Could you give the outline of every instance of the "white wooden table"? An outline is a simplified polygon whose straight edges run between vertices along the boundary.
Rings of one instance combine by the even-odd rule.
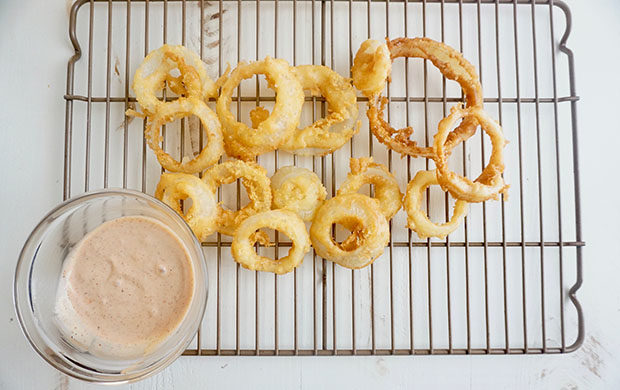
[[[578,294],[585,311],[587,336],[584,345],[574,354],[547,356],[351,357],[257,358],[204,358],[182,357],[166,370],[154,377],[127,387],[136,388],[234,388],[245,386],[256,388],[316,388],[333,387],[380,388],[443,387],[454,389],[469,388],[611,389],[620,387],[620,373],[617,369],[620,338],[617,326],[620,320],[620,291],[617,280],[620,269],[620,246],[615,244],[620,228],[615,221],[620,218],[620,208],[613,190],[620,190],[620,184],[606,182],[607,177],[618,178],[617,173],[609,173],[620,164],[618,123],[606,117],[618,110],[617,103],[620,99],[620,75],[616,69],[620,56],[616,48],[620,38],[620,4],[614,0],[591,2],[573,0],[569,2],[574,16],[574,30],[568,44],[576,53],[577,91],[581,98],[578,106],[581,152],[583,226],[586,245],[584,252],[585,284]],[[94,387],[61,375],[39,358],[22,335],[16,320],[11,297],[13,271],[18,252],[31,229],[48,210],[62,200],[62,163],[66,61],[72,52],[67,35],[69,1],[28,2],[5,0],[0,6],[0,64],[3,92],[0,99],[0,121],[2,127],[0,184],[0,203],[3,218],[0,224],[0,246],[2,257],[0,264],[0,299],[0,389],[22,389],[42,388],[73,389]],[[607,45],[609,52],[599,53],[600,45]]]

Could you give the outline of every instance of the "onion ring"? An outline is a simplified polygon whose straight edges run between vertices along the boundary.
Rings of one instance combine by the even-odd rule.
[[[329,115],[302,129],[295,131],[292,136],[282,143],[279,148],[298,155],[314,155],[321,156],[331,153],[344,145],[359,129],[357,98],[354,89],[348,80],[326,66],[312,65],[295,66],[292,71],[299,81],[304,90],[309,90],[312,96],[324,96],[327,103]]]
[[[436,237],[443,239],[449,234],[457,229],[468,210],[468,202],[461,200],[457,200],[454,207],[453,215],[449,221],[443,224],[437,224],[431,221],[428,217],[421,209],[423,193],[429,186],[438,184],[435,170],[430,171],[418,171],[408,185],[404,201],[404,205],[408,218],[408,226],[411,230],[415,231],[420,238]]]
[[[246,189],[248,197],[250,201],[247,205],[239,210],[235,211],[225,209],[218,205],[218,222],[217,231],[226,235],[233,236],[236,229],[245,219],[254,214],[270,210],[272,197],[269,178],[266,175],[266,170],[257,164],[252,162],[245,162],[238,160],[230,160],[212,167],[205,171],[202,180],[210,186],[215,189],[223,184],[229,184],[240,178],[242,183]],[[264,233],[257,238],[264,245],[269,245],[269,239]]]
[[[250,216],[241,223],[234,234],[231,246],[231,252],[235,261],[247,269],[254,270],[272,272],[276,274],[286,274],[302,263],[305,255],[310,249],[310,240],[304,223],[295,213],[285,210],[271,210],[255,214]],[[269,228],[277,230],[289,237],[292,242],[291,248],[286,256],[278,260],[274,260],[257,254],[253,247],[256,242],[256,232],[262,228]]]
[[[325,202],[318,210],[310,228],[310,239],[317,254],[327,260],[332,261],[346,268],[356,269],[364,267],[371,263],[382,254],[389,240],[389,227],[387,221],[381,211],[378,201],[361,194],[354,193],[337,196]],[[349,244],[345,246],[336,244],[332,238],[332,227],[333,223],[340,223],[348,229],[354,228],[355,239],[353,243],[348,239]]]
[[[145,131],[145,137],[150,148],[154,151],[159,162],[165,169],[174,172],[195,173],[200,172],[217,162],[223,153],[223,140],[220,122],[215,114],[202,100],[190,98],[180,98],[160,107],[154,115],[150,116]],[[160,144],[163,139],[160,132],[161,127],[166,123],[194,114],[200,119],[204,131],[207,137],[208,143],[196,157],[188,161],[178,161],[174,159],[161,148]]]
[[[365,184],[374,184],[375,188],[375,199],[377,199],[380,205],[381,211],[388,221],[401,209],[403,195],[400,190],[397,180],[390,172],[385,165],[374,163],[372,157],[363,157],[361,158],[350,158],[350,172],[345,180],[337,191],[337,195],[341,195],[349,193],[355,193]]]
[[[293,166],[286,166],[280,168],[271,178],[271,186],[273,197],[272,203],[274,209],[285,209],[294,212],[304,221],[311,221],[315,215],[316,211],[326,198],[327,193],[325,188],[315,173],[307,169]]]
[[[463,90],[465,101],[467,107],[482,107],[483,103],[482,87],[475,69],[459,52],[447,45],[427,38],[399,38],[386,42],[392,60],[399,57],[423,58],[431,61],[447,79],[454,80],[458,82]],[[433,147],[419,147],[416,142],[409,139],[414,130],[410,127],[397,130],[391,127],[384,119],[383,112],[388,99],[375,97],[369,100],[367,113],[371,130],[377,139],[391,149],[401,154],[401,156],[408,155],[415,157],[433,158]],[[475,133],[478,123],[472,118],[468,117],[450,134],[446,141],[448,150],[452,150],[454,146],[470,137]]]
[[[452,108],[450,115],[444,118],[439,124],[437,133],[434,138],[434,150],[438,181],[444,191],[449,191],[453,197],[472,203],[485,201],[489,199],[497,199],[499,193],[505,193],[509,187],[504,183],[502,175],[504,170],[503,149],[507,143],[503,135],[501,126],[483,110],[478,107],[463,109],[460,105]],[[471,116],[491,138],[492,150],[489,162],[477,179],[472,181],[449,170],[447,160],[449,153],[446,143],[450,128],[459,120]]]
[[[376,40],[368,39],[361,44],[355,56],[353,65],[351,71],[353,82],[356,88],[360,90],[364,96],[371,98],[381,93],[384,88],[386,82],[390,77],[392,61],[390,57],[390,53],[387,45]]]
[[[222,123],[225,143],[224,147],[228,155],[245,160],[252,160],[258,155],[274,150],[286,139],[292,135],[298,124],[304,99],[303,90],[300,83],[290,70],[288,63],[284,60],[267,57],[261,61],[246,63],[241,62],[224,81],[219,98],[217,100],[216,109]],[[232,99],[232,93],[243,79],[249,78],[256,74],[264,74],[270,87],[276,90],[276,102],[272,113],[254,129],[236,120],[229,109]]]
[[[187,97],[203,99],[217,95],[217,85],[208,75],[204,64],[197,54],[181,45],[176,46],[164,44],[163,46],[149,53],[135,72],[132,85],[137,100],[145,113],[154,114],[160,106],[167,104],[157,98],[156,93],[164,87],[166,80],[173,93]],[[170,73],[175,69],[179,69],[180,75],[175,77]]]
[[[182,216],[200,241],[206,240],[207,236],[215,232],[217,220],[217,204],[213,189],[205,183],[195,176],[183,173],[163,173],[155,191],[155,197],[174,209],[178,214]],[[185,214],[181,206],[181,201],[188,198],[192,199],[192,204]]]

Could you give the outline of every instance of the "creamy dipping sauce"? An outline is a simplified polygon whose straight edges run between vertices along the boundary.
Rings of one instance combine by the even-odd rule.
[[[58,288],[55,311],[61,331],[72,345],[96,356],[126,358],[141,356],[150,351],[174,332],[185,316],[193,297],[194,285],[194,271],[188,252],[182,243],[170,229],[155,219],[138,216],[117,218],[104,223],[85,236],[76,246],[65,261]]]

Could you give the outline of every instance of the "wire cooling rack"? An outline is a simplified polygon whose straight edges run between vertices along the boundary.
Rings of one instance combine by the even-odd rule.
[[[162,1],[78,0],[70,9],[70,38],[75,51],[67,66],[64,198],[101,187],[128,187],[152,194],[162,171],[151,152],[144,146],[142,121],[125,119],[123,112],[136,104],[130,86],[133,73],[146,53],[164,43],[184,44],[202,55],[213,78],[241,60],[255,60],[270,55],[287,59],[292,64],[325,64],[348,77],[352,59],[360,43],[368,37],[428,36],[457,48],[477,67],[483,84],[486,109],[502,123],[507,140],[505,179],[511,186],[509,200],[472,204],[463,225],[445,240],[420,240],[405,227],[406,217],[402,209],[391,222],[391,240],[383,255],[370,267],[352,272],[309,254],[301,266],[284,277],[241,269],[230,257],[230,237],[214,235],[203,245],[208,261],[210,292],[203,324],[186,355],[358,355],[563,353],[578,349],[584,338],[583,313],[575,295],[582,282],[582,264],[576,111],[573,53],[565,46],[571,27],[571,12],[562,1],[485,0],[471,1],[278,0]],[[387,115],[394,126],[413,125],[418,143],[429,144],[438,122],[462,96],[458,84],[444,79],[434,67],[419,59],[396,59],[393,70]],[[374,140],[368,129],[363,98],[359,98],[362,130],[343,148],[324,158],[296,157],[281,151],[258,157],[271,175],[277,167],[294,164],[315,170],[332,196],[348,172],[348,158],[372,155],[377,161],[388,165],[403,189],[417,170],[432,168],[432,161],[399,157]],[[480,132],[453,152],[452,168],[473,178],[482,170],[491,147]],[[164,147],[179,158],[202,147],[199,125],[190,118],[166,126]],[[262,77],[242,83],[232,105],[239,119],[248,121],[248,111],[259,104],[271,108],[275,98]],[[426,208],[433,219],[440,221],[447,217],[454,200],[434,187],[427,194]],[[247,201],[239,182],[221,187],[217,197],[234,209]],[[309,123],[326,112],[324,99],[307,97],[301,122]],[[291,243],[276,236],[276,247],[259,249],[272,256],[286,252]]]

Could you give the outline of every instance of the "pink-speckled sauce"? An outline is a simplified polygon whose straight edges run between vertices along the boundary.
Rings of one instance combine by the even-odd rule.
[[[168,227],[151,218],[136,216],[129,216],[109,221],[96,228],[82,239],[65,260],[58,288],[55,311],[60,330],[71,344],[96,356],[125,358],[141,356],[147,353],[173,333],[185,316],[193,296],[194,286],[194,271],[189,255],[183,244]]]

